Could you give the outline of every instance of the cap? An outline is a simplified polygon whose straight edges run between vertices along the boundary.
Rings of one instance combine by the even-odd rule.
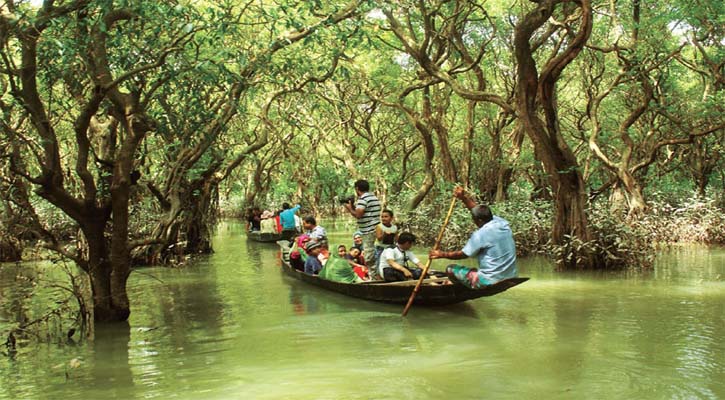
[[[305,249],[308,252],[312,250],[313,249],[321,247],[321,243],[313,240],[311,241],[310,241],[306,244]]]

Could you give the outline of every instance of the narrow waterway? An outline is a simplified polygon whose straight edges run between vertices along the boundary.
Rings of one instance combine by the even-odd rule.
[[[129,284],[133,310],[128,325],[98,329],[94,343],[23,347],[14,358],[0,355],[0,399],[421,399],[717,399],[725,397],[725,249],[681,248],[660,257],[653,272],[558,273],[543,259],[520,259],[519,272],[532,280],[501,294],[445,308],[413,308],[407,318],[400,318],[402,307],[358,300],[322,290],[288,278],[280,272],[276,246],[245,241],[240,224],[228,223],[221,225],[214,240],[215,253],[183,269],[151,268],[132,274]],[[25,291],[11,272],[0,277],[0,294],[22,300]],[[332,243],[351,241],[348,230],[332,230]],[[0,326],[10,323],[13,314],[0,313]],[[3,265],[4,272],[18,267]],[[435,261],[434,266],[443,267],[444,261]]]

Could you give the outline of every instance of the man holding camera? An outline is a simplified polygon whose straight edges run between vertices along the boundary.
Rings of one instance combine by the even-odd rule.
[[[357,197],[357,201],[354,207],[352,199],[345,203],[344,206],[352,216],[357,219],[358,229],[362,234],[363,242],[363,249],[365,256],[366,265],[371,266],[375,266],[375,253],[374,249],[375,235],[375,227],[379,224],[380,220],[381,205],[377,197],[373,194],[369,192],[370,188],[367,180],[357,180],[354,185]],[[370,268],[369,272],[371,279],[378,280],[380,279],[375,268]]]

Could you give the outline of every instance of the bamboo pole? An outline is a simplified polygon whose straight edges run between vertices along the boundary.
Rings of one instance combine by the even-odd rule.
[[[429,257],[422,273],[402,313],[402,315],[404,318],[407,314],[416,296],[420,289],[420,287],[432,263],[432,259]],[[453,196],[448,212],[442,226],[440,230],[433,248],[434,250],[438,250],[443,235],[452,214],[456,202],[456,198],[457,197]]]

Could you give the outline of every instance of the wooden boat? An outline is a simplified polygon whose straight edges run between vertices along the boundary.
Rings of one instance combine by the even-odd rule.
[[[389,303],[406,304],[416,284],[416,280],[397,282],[384,282],[380,281],[359,283],[345,283],[326,280],[294,269],[289,262],[289,242],[283,240],[278,242],[282,250],[282,269],[285,274],[301,281],[353,297],[364,299]],[[459,284],[444,284],[448,279],[443,272],[431,271],[435,276],[424,280],[414,300],[414,304],[435,306],[459,303],[464,301],[497,294],[528,280],[530,278],[522,277],[507,279],[480,289],[471,289]]]
[[[263,233],[258,231],[248,231],[247,234],[247,238],[254,241],[258,242],[271,243],[275,243],[281,240],[290,240],[295,233],[292,231],[287,231],[279,233],[273,233],[267,232]]]

